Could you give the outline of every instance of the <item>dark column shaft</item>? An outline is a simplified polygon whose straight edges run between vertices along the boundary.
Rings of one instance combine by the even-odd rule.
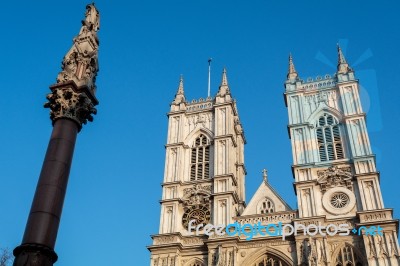
[[[78,124],[72,120],[66,119],[59,119],[55,121],[54,126],[46,154],[33,201],[21,246],[17,247],[14,252],[16,257],[14,265],[25,265],[25,260],[33,254],[38,254],[37,251],[48,253],[44,259],[57,260],[54,250],[64,200],[71,166],[74,148],[78,131]],[[43,264],[36,265],[49,265],[43,261]]]

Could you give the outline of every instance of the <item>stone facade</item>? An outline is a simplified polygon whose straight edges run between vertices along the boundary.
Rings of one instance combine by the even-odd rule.
[[[246,206],[245,199],[245,185],[244,146],[246,142],[235,102],[231,95],[225,71],[216,97],[189,102],[185,100],[182,77],[170,110],[162,197],[159,234],[152,236],[153,244],[147,248],[151,251],[151,266],[212,266],[323,265],[400,265],[398,238],[398,220],[393,219],[392,210],[384,207],[374,155],[371,150],[359,93],[359,83],[338,46],[338,72],[332,77],[328,75],[304,81],[299,78],[290,55],[289,69],[285,86],[285,102],[288,109],[289,121],[288,127],[292,146],[294,186],[299,210],[292,210],[269,184],[266,170],[260,186]],[[197,234],[188,231],[188,224],[192,221],[194,226],[199,224],[227,225],[232,223],[247,224],[299,225],[299,233],[285,238],[279,235],[256,235],[248,240],[245,234],[228,235],[206,234],[204,229]],[[348,233],[343,235],[333,234],[331,230],[321,233],[304,235],[302,227],[312,225],[346,227]],[[362,228],[383,228],[382,234],[370,235]]]

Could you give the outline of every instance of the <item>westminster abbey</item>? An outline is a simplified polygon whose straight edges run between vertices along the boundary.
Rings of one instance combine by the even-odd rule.
[[[269,183],[266,171],[258,189],[249,202],[245,202],[245,185],[246,169],[244,161],[244,148],[246,141],[235,100],[232,96],[225,68],[223,72],[218,92],[215,96],[189,101],[185,98],[183,79],[181,78],[175,97],[170,105],[164,177],[162,184],[160,223],[159,233],[152,235],[150,266],[256,266],[325,265],[337,266],[358,265],[400,266],[398,238],[398,221],[392,217],[393,210],[384,206],[380,185],[380,176],[375,164],[375,156],[371,148],[366,123],[366,116],[361,105],[358,79],[338,46],[338,60],[336,73],[305,81],[300,78],[290,55],[284,95],[288,113],[288,127],[293,157],[293,176],[298,209],[292,209],[278,194]],[[233,229],[243,226],[244,230],[236,234],[223,231],[228,224]],[[249,237],[249,232],[268,225],[268,230]],[[278,227],[286,230],[273,234]],[[289,234],[292,229],[298,230],[296,234]],[[211,234],[207,224],[214,228]],[[292,180],[287,178],[288,188]],[[317,226],[326,228],[318,231]],[[284,239],[281,234],[288,234]]]

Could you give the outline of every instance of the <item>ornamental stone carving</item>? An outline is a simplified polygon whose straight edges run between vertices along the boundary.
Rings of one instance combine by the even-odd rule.
[[[93,118],[92,114],[96,114],[97,110],[93,107],[97,104],[97,100],[90,98],[88,94],[83,91],[79,91],[72,83],[70,86],[64,87],[66,86],[60,87],[52,88],[52,93],[47,95],[48,102],[43,106],[50,109],[50,118],[54,123],[57,119],[64,118],[70,119],[74,121],[78,124],[79,128],[88,121],[92,122]]]
[[[97,31],[99,30],[100,22],[99,13],[93,4],[88,4],[86,8],[85,20],[83,20],[81,29],[78,35],[73,40],[73,45],[62,61],[62,70],[57,77],[57,83],[63,83],[69,81],[74,81],[78,87],[86,85],[93,94],[96,89],[95,80],[99,69],[98,64],[98,51],[99,41],[97,35]]]
[[[203,205],[207,204],[207,206],[210,202],[211,189],[211,185],[209,185],[201,186],[200,184],[196,184],[191,188],[186,188],[184,189],[183,202],[186,207],[192,206],[195,205]]]
[[[77,123],[80,128],[89,121],[93,121],[93,115],[98,111],[93,107],[99,103],[95,96],[96,87],[95,82],[98,70],[98,51],[99,41],[97,35],[99,29],[100,23],[99,13],[93,4],[88,4],[86,8],[85,18],[82,22],[82,26],[78,35],[73,40],[73,44],[71,48],[65,56],[62,62],[62,70],[57,77],[57,83],[49,88],[53,91],[46,97],[48,101],[43,107],[50,108],[50,117],[54,124],[57,119],[64,118],[71,119]]]
[[[324,193],[328,190],[335,187],[342,186],[352,191],[353,187],[351,179],[352,179],[351,168],[349,167],[338,168],[337,166],[331,166],[333,167],[329,167],[327,170],[319,171],[317,172],[319,179],[318,177],[318,182],[320,186],[322,193]]]

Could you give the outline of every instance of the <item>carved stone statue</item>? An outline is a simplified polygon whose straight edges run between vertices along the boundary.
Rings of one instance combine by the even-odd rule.
[[[85,21],[84,19],[83,24],[97,32],[99,30],[100,26],[100,20],[99,13],[95,7],[93,2],[93,4],[86,5]]]
[[[57,77],[57,83],[64,83],[73,80],[78,87],[87,86],[92,93],[94,93],[96,88],[95,84],[97,73],[99,69],[98,64],[98,51],[99,41],[97,35],[100,25],[100,18],[99,13],[93,4],[88,4],[86,8],[85,18],[82,22],[82,26],[78,35],[73,40],[73,44],[71,48],[64,58],[62,64],[62,70]]]
[[[311,247],[309,243],[308,239],[305,239],[301,245],[300,248],[301,251],[300,256],[301,265],[307,265],[309,261],[309,256],[311,252]]]

